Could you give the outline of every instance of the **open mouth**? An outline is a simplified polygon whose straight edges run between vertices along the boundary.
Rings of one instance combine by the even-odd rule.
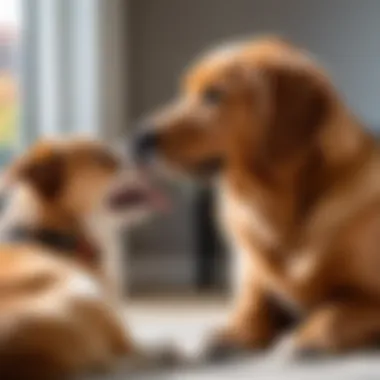
[[[127,186],[120,187],[111,193],[108,199],[108,203],[111,208],[115,210],[126,210],[131,209],[146,208],[158,211],[163,211],[167,210],[169,202],[165,196],[158,190],[149,187],[137,186],[125,185]]]

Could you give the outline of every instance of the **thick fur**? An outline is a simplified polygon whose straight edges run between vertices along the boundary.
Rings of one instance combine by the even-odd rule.
[[[273,307],[273,300],[288,312],[298,316],[299,321],[292,335],[293,348],[298,351],[305,350],[339,351],[373,344],[380,335],[380,156],[376,144],[341,100],[327,76],[307,54],[286,42],[276,38],[266,38],[225,47],[205,55],[190,69],[185,77],[182,94],[178,100],[150,119],[152,130],[157,136],[156,155],[169,166],[186,173],[218,177],[219,215],[224,234],[231,243],[234,256],[240,261],[237,291],[229,326],[219,334],[219,344],[255,349],[270,346],[281,331]],[[219,172],[209,172],[209,162],[220,162]]]
[[[72,140],[65,142],[48,142],[39,144],[9,168],[3,180],[10,187],[11,197],[9,206],[4,215],[3,230],[14,225],[32,228],[47,228],[81,235],[101,252],[100,262],[88,266],[76,259],[75,254],[66,258],[52,248],[28,241],[0,244],[0,378],[8,380],[35,379],[59,379],[64,376],[95,370],[111,369],[118,359],[136,354],[135,348],[124,325],[120,301],[103,267],[102,260],[108,254],[94,237],[89,227],[91,219],[100,216],[98,212],[109,190],[115,182],[120,182],[121,164],[105,147],[95,142]],[[108,229],[109,219],[102,219],[103,228]]]

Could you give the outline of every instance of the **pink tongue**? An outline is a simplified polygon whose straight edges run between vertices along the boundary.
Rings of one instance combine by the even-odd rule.
[[[171,208],[171,203],[168,197],[166,197],[162,192],[161,194],[160,190],[156,191],[155,189],[151,189],[149,192],[149,198],[152,205],[157,211],[162,212],[169,212]],[[139,168],[139,171],[141,176],[145,181],[148,185],[149,188],[151,186],[151,182],[149,178],[150,176],[150,170],[146,168]]]

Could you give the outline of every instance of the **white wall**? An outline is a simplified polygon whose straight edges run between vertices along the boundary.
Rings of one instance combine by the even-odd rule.
[[[355,110],[369,125],[380,126],[380,0],[164,0],[132,0],[131,9],[131,113],[134,118],[139,117],[153,108],[174,96],[177,86],[177,79],[184,68],[193,57],[211,45],[227,39],[259,33],[274,32],[285,36],[312,51],[328,68],[335,83]],[[156,246],[158,241],[161,250],[184,256],[191,249],[192,229],[189,220],[191,213],[185,203],[182,209],[173,216],[139,234],[138,245],[144,251]]]

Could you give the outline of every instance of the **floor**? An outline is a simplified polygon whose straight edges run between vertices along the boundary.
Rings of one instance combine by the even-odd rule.
[[[316,380],[324,379],[343,380],[380,380],[380,353],[363,353],[344,357],[316,362],[302,363],[297,363],[290,360],[273,360],[270,354],[261,357],[253,356],[214,365],[195,365],[166,369],[152,368],[148,370],[130,370],[122,369],[111,376],[103,376],[95,377],[94,380],[124,380],[128,379],[161,380],[222,380],[226,379],[243,380],[285,379]],[[136,339],[148,345],[171,344],[181,343],[182,350],[188,354],[194,355],[202,344],[207,332],[220,325],[226,318],[225,302],[205,299],[201,301],[165,301],[157,299],[135,303],[127,309],[128,324],[134,332]]]

